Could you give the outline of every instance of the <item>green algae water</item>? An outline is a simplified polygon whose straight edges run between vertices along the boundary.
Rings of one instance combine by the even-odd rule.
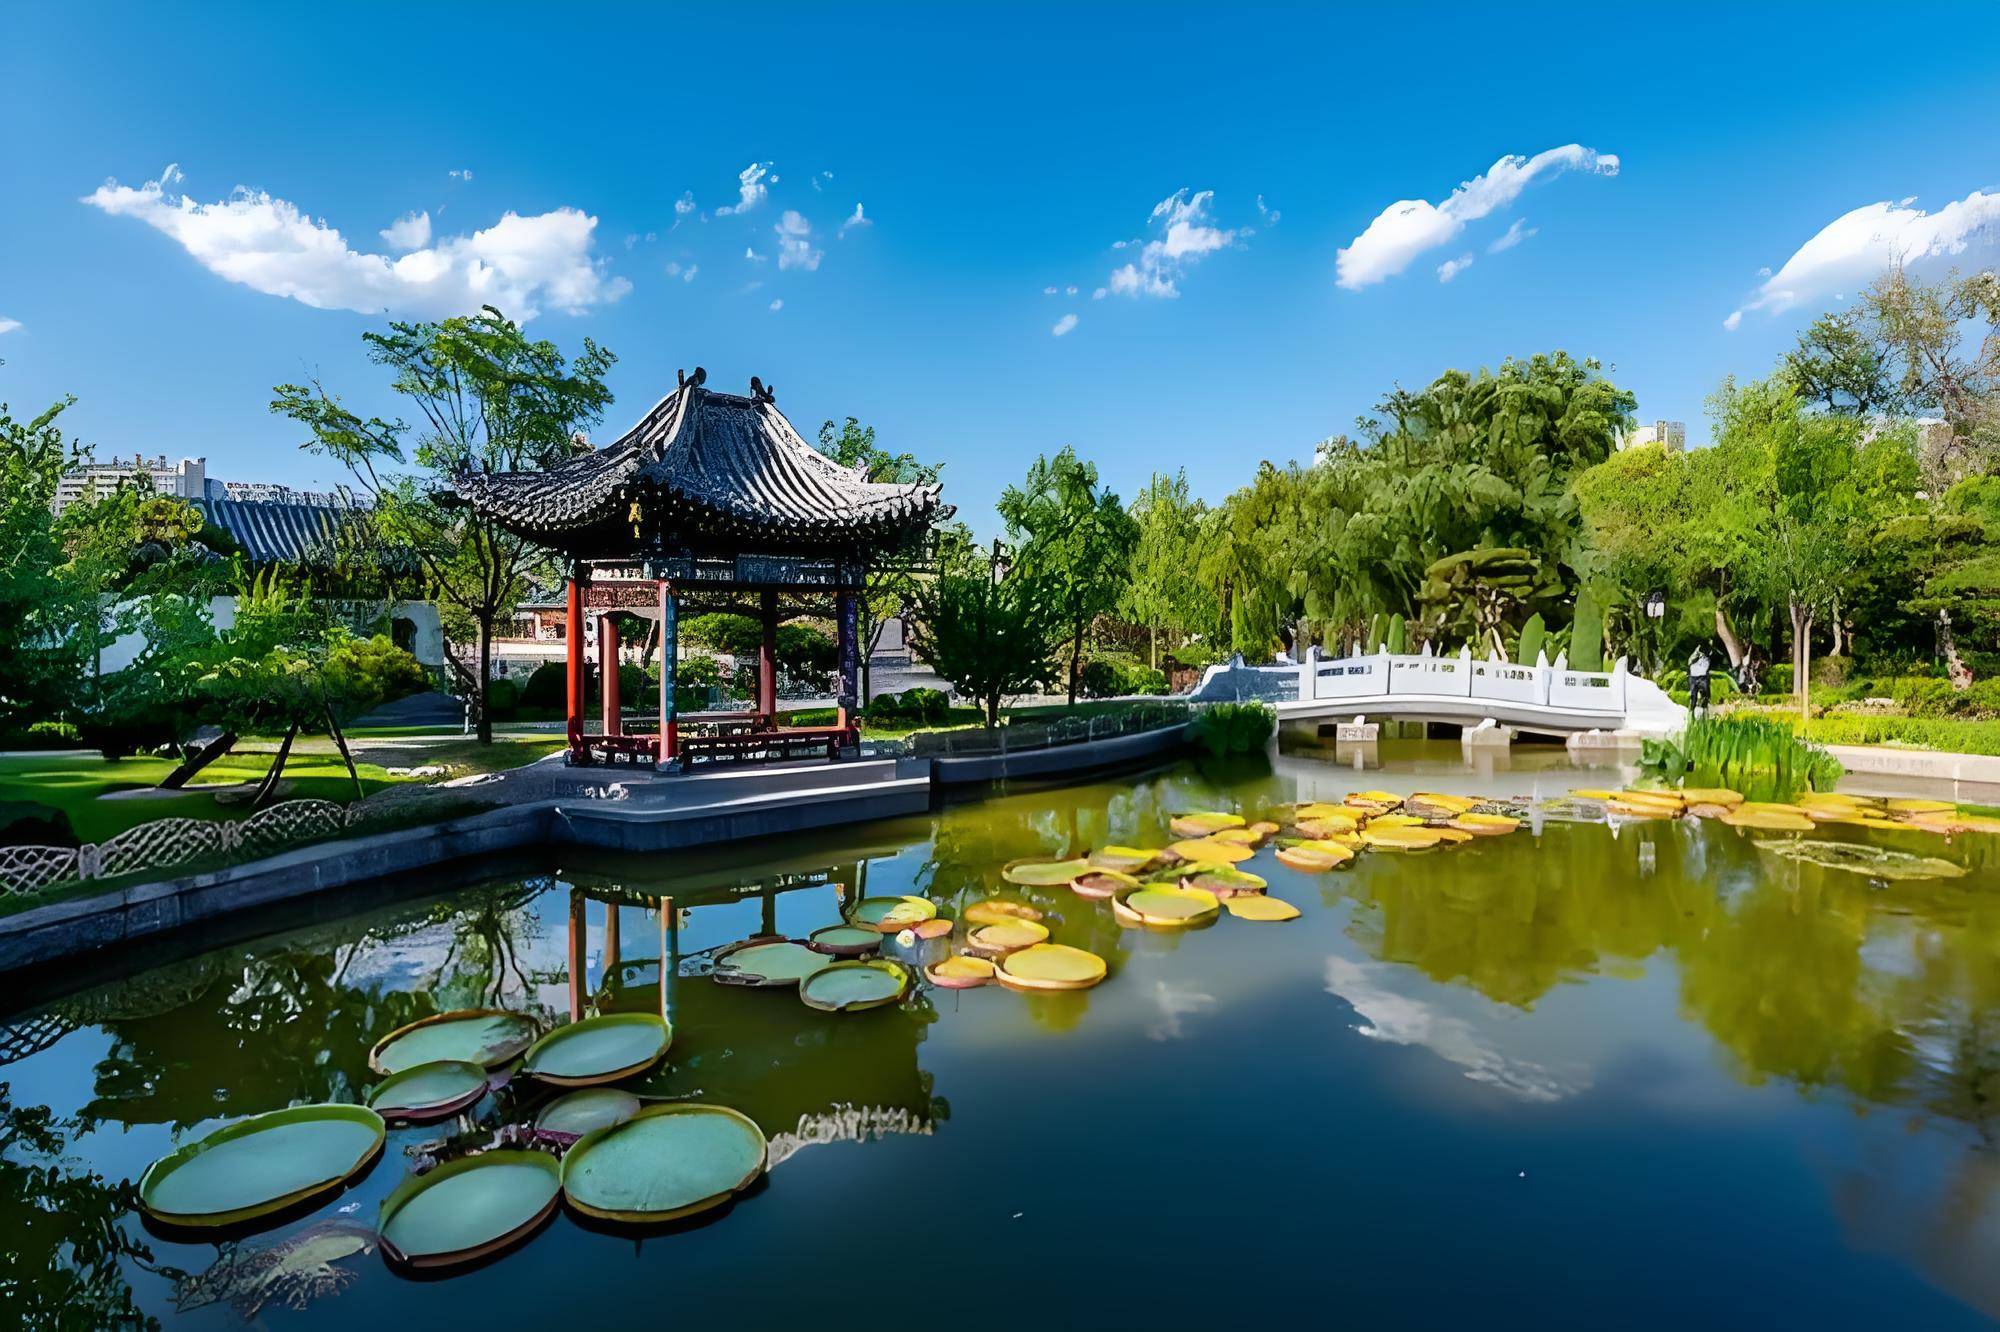
[[[1468,767],[1456,746],[1388,745],[1364,772],[1307,742],[1268,760],[1178,767],[1094,785],[1010,792],[931,816],[699,855],[577,859],[469,885],[410,885],[343,920],[278,920],[252,941],[200,951],[12,1013],[0,1031],[0,1314],[30,1326],[119,1326],[129,1310],[169,1328],[567,1326],[582,1318],[687,1326],[947,1324],[957,1327],[1231,1325],[1276,1316],[1371,1327],[1983,1327],[2000,1308],[2000,835],[1827,834],[1954,861],[1963,877],[1891,881],[1760,852],[1757,834],[1695,819],[1610,826],[1556,821],[1419,855],[1365,854],[1331,874],[1296,874],[1264,848],[1245,864],[1303,916],[1166,933],[1119,927],[1109,904],[1057,888],[1005,887],[1043,910],[1054,939],[1106,958],[1109,978],[1085,993],[918,989],[897,1005],[843,1015],[810,1010],[790,990],[719,985],[706,974],[713,950],[758,933],[805,938],[862,896],[922,895],[950,915],[1001,888],[1001,865],[1110,845],[1164,846],[1170,817],[1191,810],[1259,811],[1368,788],[1549,796],[1629,778],[1521,747],[1498,769]],[[770,1141],[770,1174],[728,1208],[638,1233],[560,1213],[515,1249],[445,1278],[414,1279],[385,1264],[373,1236],[379,1205],[451,1123],[391,1129],[384,1155],[349,1188],[265,1229],[202,1240],[147,1229],[130,1186],[154,1158],[220,1122],[297,1103],[364,1099],[373,1043],[419,1018],[462,1007],[520,1011],[546,1029],[592,1011],[664,1014],[674,1029],[666,1060],[620,1087],[644,1099],[733,1106]],[[488,1129],[511,1087],[474,1111]]]

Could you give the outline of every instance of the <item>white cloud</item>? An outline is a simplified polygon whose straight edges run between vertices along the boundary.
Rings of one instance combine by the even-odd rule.
[[[470,169],[452,169],[447,173],[451,179],[469,182],[474,179],[474,172]]]
[[[725,205],[714,209],[717,216],[745,213],[759,205],[769,193],[765,178],[772,164],[768,162],[754,162],[739,173],[739,201],[734,205]],[[772,176],[771,183],[776,183],[778,177]]]
[[[379,232],[380,237],[394,250],[406,252],[423,248],[429,245],[431,237],[431,220],[427,211],[406,213],[387,228]]]
[[[1108,288],[1100,286],[1093,290],[1091,299],[1094,301],[1104,299],[1108,293]]]
[[[1072,283],[1065,288],[1065,294],[1073,297],[1078,294],[1078,287]]]
[[[780,311],[783,307],[784,303],[781,298],[770,301],[769,308],[772,312]]]
[[[755,251],[753,247],[747,246],[744,255],[745,259],[754,263],[762,263],[766,261],[767,257]]]
[[[1511,224],[1506,232],[1489,243],[1486,253],[1495,254],[1503,252],[1514,247],[1537,234],[1538,228],[1526,227],[1524,220],[1516,218]]]
[[[1276,226],[1281,220],[1282,212],[1267,207],[1263,196],[1259,193],[1256,197],[1256,206],[1261,218],[1267,226]]]
[[[1572,143],[1525,158],[1514,154],[1500,159],[1487,172],[1459,185],[1440,205],[1423,200],[1401,200],[1386,207],[1350,245],[1336,252],[1337,285],[1355,291],[1401,273],[1419,255],[1452,242],[1470,223],[1511,205],[1524,189],[1538,177],[1574,170],[1615,177],[1620,168],[1619,158]]]
[[[816,192],[821,192],[825,183],[834,179],[832,171],[822,170],[810,179],[811,188]]]
[[[396,258],[353,250],[337,229],[308,216],[290,202],[240,187],[225,201],[204,204],[170,192],[182,174],[171,164],[158,179],[133,189],[110,180],[80,201],[112,215],[137,218],[172,238],[209,271],[259,292],[293,298],[312,307],[432,317],[469,313],[488,303],[525,322],[547,307],[574,313],[623,296],[631,285],[609,274],[604,261],[591,254],[598,219],[570,206],[527,217],[508,211],[493,226],[467,235],[447,237]]]
[[[811,224],[796,210],[786,210],[773,228],[778,238],[779,268],[783,270],[801,268],[815,272],[824,253],[811,245]]]
[[[1726,329],[1737,328],[1745,311],[1764,311],[1773,314],[1864,285],[1892,265],[1915,266],[1930,260],[1959,255],[2000,242],[2000,195],[1973,190],[1965,199],[1950,202],[1933,213],[1912,206],[1912,198],[1893,204],[1883,201],[1856,208],[1828,223],[1762,282],[1753,298],[1723,321]]]
[[[664,272],[670,277],[676,277],[685,283],[694,281],[699,269],[698,264],[690,263],[684,265],[677,261],[669,261],[665,266]]]
[[[1053,296],[1057,294],[1059,289],[1053,285],[1047,285],[1043,290],[1045,296]]]
[[[4,317],[0,317],[0,336],[20,329],[23,326],[19,320]]]
[[[1456,258],[1448,260],[1438,266],[1437,276],[1440,283],[1449,283],[1460,273],[1474,264],[1474,256],[1468,252]]]
[[[838,235],[843,236],[852,229],[869,227],[873,225],[873,220],[865,216],[862,203],[857,202],[853,214],[843,221],[838,230]]]
[[[1135,296],[1178,297],[1178,281],[1188,267],[1213,252],[1231,245],[1239,233],[1212,226],[1208,209],[1214,193],[1206,190],[1191,194],[1184,188],[1155,205],[1148,222],[1157,235],[1142,244],[1139,259],[1114,269],[1106,283],[1110,293]],[[1137,242],[1115,242],[1112,248],[1124,248]]]
[[[1052,328],[1052,335],[1056,337],[1065,336],[1077,326],[1079,321],[1077,315],[1072,313],[1063,315]]]

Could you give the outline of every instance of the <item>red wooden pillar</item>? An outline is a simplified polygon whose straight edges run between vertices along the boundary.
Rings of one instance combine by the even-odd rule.
[[[566,652],[566,705],[567,735],[572,763],[583,764],[589,763],[589,755],[583,740],[584,689],[583,684],[583,618],[580,568],[573,566],[567,589],[565,638]]]
[[[603,733],[609,736],[622,735],[618,637],[617,628],[609,614],[596,617],[597,642],[601,681],[601,713]]]
[[[776,724],[776,633],[778,620],[777,595],[775,589],[766,589],[761,594],[761,625],[762,633],[759,652],[757,695],[756,708],[767,724]]]
[[[569,978],[569,1005],[570,1017],[573,1022],[581,1020],[584,1008],[584,995],[587,983],[586,970],[587,963],[586,950],[587,929],[584,896],[582,888],[571,888],[567,925],[567,955]]]

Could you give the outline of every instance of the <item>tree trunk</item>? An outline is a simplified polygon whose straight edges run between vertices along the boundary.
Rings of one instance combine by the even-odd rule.
[[[352,783],[356,800],[361,799],[364,793],[359,778],[355,763],[341,727],[329,702],[324,705],[325,718],[331,735],[344,762]]]
[[[489,704],[493,633],[491,616],[483,616],[478,619],[479,670],[476,690],[477,734],[478,742],[483,745],[492,743],[493,735]]]
[[[270,768],[258,787],[251,804],[253,810],[263,807],[275,792],[292,744],[299,728],[295,720],[288,728]]]
[[[1733,629],[1723,608],[1718,604],[1714,616],[1716,632],[1728,656],[1732,671],[1741,665],[1745,654],[1744,645]]]
[[[1938,637],[1940,649],[1946,659],[1948,677],[1954,688],[1960,690],[1968,688],[1973,681],[1973,672],[1958,651],[1948,612],[1940,609],[1938,621]]]
[[[1158,630],[1157,626],[1149,626],[1150,642],[1150,667],[1156,671],[1159,667]]]
[[[178,790],[202,770],[228,752],[240,738],[233,731],[225,731],[215,739],[186,757],[181,764],[159,782],[159,789]]]
[[[999,712],[1001,703],[1001,694],[997,691],[987,697],[987,727],[997,729]]]
[[[1810,636],[1813,617],[1810,608],[1793,599],[1789,605],[1792,633],[1791,653],[1794,691],[1802,716],[1809,711],[1809,684]]]
[[[1073,638],[1068,675],[1068,703],[1071,708],[1075,706],[1077,699],[1078,678],[1083,631],[1080,625],[1076,630]]]

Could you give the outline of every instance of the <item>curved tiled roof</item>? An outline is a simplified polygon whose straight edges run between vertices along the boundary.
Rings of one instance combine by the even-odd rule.
[[[708,390],[699,368],[613,444],[545,471],[464,475],[453,483],[456,499],[529,536],[555,537],[623,519],[629,501],[665,498],[683,508],[690,524],[719,536],[766,536],[780,539],[879,540],[926,522],[941,506],[937,485],[872,482],[824,455],[801,438],[756,378],[749,397]]]
[[[337,547],[341,527],[355,518],[354,508],[322,496],[281,499],[238,499],[212,486],[210,494],[197,502],[209,522],[226,531],[242,548],[252,563],[320,564],[330,561]]]

